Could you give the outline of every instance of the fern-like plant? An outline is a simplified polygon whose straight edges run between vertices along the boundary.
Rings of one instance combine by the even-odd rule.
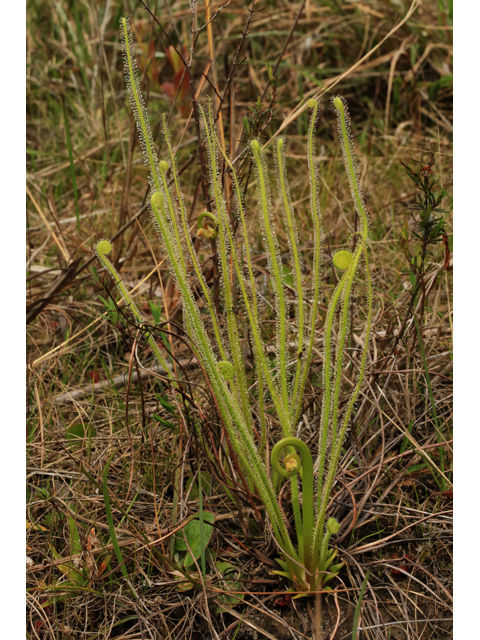
[[[301,592],[320,590],[341,567],[329,545],[331,536],[339,532],[339,523],[333,518],[327,518],[327,507],[341,453],[342,445],[364,377],[372,317],[372,295],[368,264],[368,220],[360,188],[346,105],[342,97],[333,98],[345,164],[354,205],[361,227],[354,235],[353,250],[341,249],[332,259],[339,278],[331,298],[324,326],[323,381],[323,406],[321,414],[316,472],[308,445],[295,437],[314,348],[321,291],[320,275],[323,245],[322,216],[319,203],[319,184],[314,156],[314,136],[318,104],[313,98],[307,103],[312,112],[308,134],[307,161],[310,190],[310,208],[313,231],[313,255],[308,297],[306,274],[285,167],[285,141],[280,137],[275,144],[277,183],[282,203],[282,219],[288,242],[295,293],[293,322],[288,319],[291,302],[287,289],[276,228],[278,214],[272,208],[267,166],[258,139],[249,143],[257,179],[257,210],[254,218],[260,222],[273,292],[276,319],[275,354],[268,350],[262,330],[259,299],[243,194],[234,166],[218,140],[211,106],[199,107],[205,127],[205,142],[209,158],[211,199],[215,211],[200,214],[198,237],[217,242],[224,319],[223,329],[193,243],[167,123],[163,116],[163,132],[166,154],[158,159],[139,82],[128,18],[121,21],[126,80],[152,188],[151,209],[171,274],[182,298],[184,325],[213,390],[215,401],[232,446],[247,477],[264,504],[280,554],[281,575],[288,577]],[[362,348],[354,362],[356,378],[349,400],[341,405],[342,379],[346,365],[347,340],[351,327],[350,310],[353,285],[363,271],[367,294]],[[143,322],[141,315],[107,256],[112,247],[109,241],[101,240],[97,245],[97,255],[113,277],[138,323]],[[283,435],[271,450],[272,481],[267,458],[268,445],[265,406],[267,391]],[[292,540],[277,495],[283,478],[290,479],[296,538]],[[230,176],[235,197],[236,234],[229,216],[219,166],[222,160]],[[253,349],[253,374],[247,374],[240,337],[244,335],[243,324],[247,323]],[[150,334],[146,337],[158,361],[168,371],[167,357]],[[243,318],[235,309],[234,285],[243,304]],[[197,302],[199,292],[203,302],[201,311]]]

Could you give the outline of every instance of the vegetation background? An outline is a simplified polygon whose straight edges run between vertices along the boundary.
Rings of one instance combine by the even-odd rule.
[[[155,137],[162,113],[167,112],[192,222],[204,207],[196,128],[191,112],[190,82],[172,45],[186,57],[190,54],[193,5],[199,29],[207,20],[204,2],[148,2],[161,27],[141,1],[29,1],[27,18],[27,638],[311,638],[310,600],[292,600],[285,583],[273,576],[275,549],[261,530],[247,497],[233,503],[218,483],[179,407],[170,407],[159,380],[139,375],[132,357],[136,328],[112,301],[119,298],[95,262],[93,245],[101,237],[115,238],[115,262],[145,316],[154,324],[160,314],[178,322],[178,297],[170,281],[145,205],[148,182],[126,94],[118,29],[120,16],[130,15]],[[288,139],[288,169],[303,245],[310,246],[305,158],[308,115],[296,107],[320,91],[322,111],[316,136],[323,185],[324,223],[329,251],[341,245],[352,227],[353,214],[329,97],[339,92],[348,102],[371,227],[371,264],[376,310],[369,372],[359,410],[347,440],[332,513],[342,521],[342,535],[335,541],[346,564],[335,590],[326,600],[325,638],[351,638],[355,608],[366,572],[371,570],[359,621],[364,638],[451,638],[452,364],[451,344],[452,194],[452,3],[443,0],[419,2],[409,19],[384,40],[411,7],[401,0],[290,2],[277,0],[249,3],[233,0],[216,15],[222,4],[215,1],[209,9],[213,21],[196,34],[190,78],[200,100],[225,94],[222,112],[228,148],[238,151],[254,133],[266,141],[281,128]],[[227,567],[212,567],[205,582],[192,586],[161,560],[170,553],[168,541],[156,543],[175,521],[198,510],[198,494],[193,487],[199,467],[205,475],[206,507],[218,516],[210,547]],[[446,223],[439,242],[425,246],[411,209],[421,191],[400,163],[404,162],[422,179],[432,175],[446,192],[439,206]],[[315,422],[321,400],[318,351],[305,408],[302,437],[315,442]],[[171,347],[194,381],[185,344],[175,335]],[[325,302],[335,280],[327,255],[324,261]],[[210,416],[206,406],[197,423],[207,430]],[[265,275],[258,230],[258,270]]]

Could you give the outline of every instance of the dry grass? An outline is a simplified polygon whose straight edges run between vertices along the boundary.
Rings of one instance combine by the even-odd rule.
[[[150,55],[145,78],[155,136],[161,112],[168,111],[192,222],[204,206],[195,124],[180,92],[175,107],[164,82],[175,82],[165,52],[168,43],[141,4],[117,0],[99,3],[31,0],[27,36],[28,85],[27,92],[28,229],[27,266],[28,359],[27,456],[27,553],[33,564],[27,567],[27,638],[186,638],[311,638],[311,600],[286,597],[287,585],[272,574],[276,550],[266,528],[262,530],[261,506],[231,466],[236,491],[226,495],[219,470],[225,454],[224,434],[180,331],[172,324],[172,350],[195,389],[196,407],[164,407],[158,397],[168,398],[163,381],[138,371],[133,356],[138,336],[128,317],[105,313],[107,279],[97,285],[89,269],[96,239],[114,236],[117,264],[146,316],[151,318],[148,301],[161,301],[163,315],[180,324],[178,300],[145,208],[147,177],[135,136],[122,78],[118,17],[130,13],[143,56]],[[411,284],[397,239],[401,227],[412,222],[407,208],[416,192],[399,161],[427,160],[431,143],[435,148],[434,173],[452,196],[451,22],[442,2],[425,1],[389,39],[334,88],[348,99],[371,223],[373,280],[376,312],[369,370],[347,442],[330,511],[343,525],[335,542],[346,565],[325,605],[325,638],[351,638],[353,614],[365,572],[372,570],[362,607],[361,638],[451,638],[452,432],[451,269],[445,269],[445,248],[439,244],[428,258],[424,309],[416,309],[440,434],[437,430],[415,323],[409,322],[397,342],[410,302]],[[296,111],[297,105],[341,76],[381,41],[409,10],[400,1],[306,3],[265,2],[254,15],[221,114],[226,146],[237,154],[244,145],[243,121],[260,94],[267,106],[272,95],[265,62],[278,66],[272,116],[263,133],[265,142],[286,122],[288,168],[305,253],[311,248],[304,163],[307,115]],[[218,515],[209,549],[237,568],[230,585],[213,566],[189,583],[169,565],[171,525],[198,511],[198,495],[193,488],[199,467],[212,478],[203,505]],[[322,167],[327,255],[324,261],[325,307],[334,281],[327,253],[342,244],[353,222],[350,200],[326,90],[316,143]],[[201,100],[222,91],[249,15],[247,4],[233,0],[197,38],[192,72]],[[315,449],[321,399],[319,379],[322,337],[321,332],[302,419],[302,438]],[[156,15],[175,43],[189,45],[191,15],[188,2],[157,3]],[[128,576],[126,581],[113,548],[102,489],[104,471],[109,458],[108,486],[116,534]],[[71,568],[84,563],[89,578],[84,585],[75,584]],[[200,431],[209,441],[218,458],[212,463],[202,449]],[[222,595],[243,591],[241,604],[222,602]],[[361,299],[353,309],[354,327],[361,327]],[[258,270],[265,267],[258,233]],[[81,540],[74,546],[71,522],[75,522]],[[70,162],[65,126],[65,113],[72,145]],[[451,242],[450,210],[446,215],[448,238]],[[280,504],[289,512],[288,491]],[[144,351],[140,361],[148,367],[150,358]],[[209,61],[214,38],[214,65]],[[198,3],[200,25],[204,3]],[[355,328],[349,346],[355,348]]]

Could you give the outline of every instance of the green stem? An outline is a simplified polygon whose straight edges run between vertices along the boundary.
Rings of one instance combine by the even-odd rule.
[[[244,276],[238,258],[235,244],[230,225],[226,225],[226,230],[228,235],[233,264],[237,273],[237,280],[240,287],[245,304],[245,308],[249,319],[250,330],[252,334],[256,361],[258,365],[259,381],[263,378],[266,382],[279,417],[283,431],[289,433],[290,423],[288,413],[285,408],[282,399],[279,395],[274,379],[272,375],[269,362],[264,353],[264,349],[260,329],[253,271],[247,239],[245,242],[251,284],[254,292],[253,303],[251,303],[252,299],[248,294]],[[245,238],[247,238],[246,224],[241,200],[240,191],[236,174],[229,160],[225,157],[226,161],[232,171],[236,187],[237,195],[237,203],[239,206],[243,223]],[[262,386],[262,399],[263,397],[263,384]]]
[[[138,308],[124,284],[119,274],[107,256],[112,250],[112,244],[107,240],[102,240],[97,243],[96,249],[97,255],[100,261],[110,273],[114,280],[125,302],[133,315],[139,324],[143,324],[145,322]],[[174,377],[166,360],[157,345],[150,333],[147,337],[148,342],[158,362],[165,371],[166,375],[173,380]]]
[[[323,491],[320,491],[319,485],[319,494],[321,498],[317,512],[317,521],[314,538],[314,558],[318,553],[324,520],[329,499],[340,457],[343,440],[350,421],[350,417],[359,394],[364,377],[372,322],[372,289],[370,275],[368,265],[368,254],[365,250],[365,269],[368,293],[367,302],[368,307],[367,311],[366,328],[360,366],[356,385],[346,408],[336,441],[332,443],[332,448],[330,456],[329,467]]]
[[[303,522],[302,531],[296,531],[299,539],[303,538],[303,557],[299,554],[305,565],[306,570],[308,571],[311,577],[315,571],[312,565],[312,560],[314,521],[313,484],[313,465],[311,453],[307,445],[296,437],[286,437],[276,443],[271,452],[271,460],[272,466],[279,475],[283,477],[291,478],[299,473],[302,467],[303,511]],[[293,447],[299,451],[301,459],[301,467],[295,459],[291,458],[292,465],[290,470],[282,467],[278,459],[280,452],[286,447]]]
[[[336,349],[336,357],[334,381],[332,407],[332,442],[336,441],[338,421],[339,400],[342,380],[343,376],[343,367],[345,352],[345,347],[349,331],[350,323],[350,298],[359,261],[362,254],[363,247],[359,244],[352,258],[351,263],[346,272],[346,278],[341,297],[341,308],[339,328],[339,337]]]
[[[159,230],[163,237],[171,266],[174,271],[176,279],[185,307],[185,312],[188,316],[192,340],[199,350],[199,356],[205,367],[223,418],[234,448],[245,466],[251,469],[261,497],[271,518],[275,534],[283,549],[292,556],[297,556],[289,537],[284,520],[263,463],[254,444],[248,428],[244,421],[242,413],[221,374],[207,334],[191,291],[187,283],[185,276],[175,259],[175,254],[172,244],[172,239],[167,226],[162,193],[158,192],[152,195],[151,202],[153,211],[158,224]]]
[[[278,180],[296,290],[295,311],[298,338],[295,371],[289,374],[289,327],[283,269],[271,206],[268,177],[259,142],[253,139],[251,146],[258,177],[260,217],[275,300],[277,369],[273,370],[262,339],[261,324],[253,263],[240,185],[232,164],[217,137],[211,106],[207,115],[200,107],[205,123],[211,173],[211,191],[216,213],[204,212],[198,218],[199,236],[209,240],[218,236],[219,259],[223,282],[223,299],[226,311],[226,333],[222,335],[220,325],[191,235],[190,227],[166,120],[163,116],[163,129],[170,161],[158,161],[140,85],[128,21],[122,17],[121,26],[127,84],[146,163],[150,169],[153,192],[151,200],[152,210],[171,272],[182,299],[185,330],[191,339],[193,352],[204,369],[216,404],[232,446],[247,474],[248,484],[255,488],[266,508],[275,538],[280,546],[292,579],[308,591],[321,583],[316,574],[325,571],[334,558],[328,547],[333,525],[330,518],[325,532],[326,511],[341,453],[343,440],[364,377],[372,317],[372,295],[367,256],[368,220],[360,188],[346,105],[338,96],[332,101],[337,112],[340,138],[353,201],[361,222],[358,245],[352,253],[342,250],[334,255],[334,266],[345,271],[334,290],[325,321],[325,343],[323,373],[324,395],[320,429],[318,498],[314,506],[313,465],[309,447],[292,435],[301,414],[303,398],[313,353],[320,298],[320,271],[322,252],[322,229],[314,151],[314,137],[318,103],[313,99],[307,103],[312,112],[309,128],[307,154],[310,189],[310,203],[314,240],[312,267],[312,298],[310,312],[306,312],[302,260],[283,152],[283,140],[277,142]],[[355,385],[340,423],[340,401],[344,360],[350,323],[349,310],[355,275],[364,256],[368,288],[367,328]],[[299,550],[294,548],[269,475],[267,462],[262,457],[266,442],[264,395],[266,388],[270,392],[271,400],[285,437],[272,448],[271,461],[274,473],[291,479],[292,499]],[[262,436],[260,446],[256,439],[236,309],[234,284],[240,288],[253,345],[255,370],[257,374]],[[218,149],[222,153],[234,184],[238,218],[245,237],[240,256],[230,220],[218,164]],[[99,259],[112,276],[137,322],[142,323],[143,318],[107,256],[111,249],[109,241],[101,241],[97,248]],[[198,308],[195,296],[198,283],[211,319],[208,332],[204,312]],[[168,371],[167,362],[150,334],[147,339],[160,363]],[[303,507],[300,504],[298,475],[302,466]],[[339,306],[338,338],[334,355],[333,338]],[[282,449],[288,450],[283,467],[277,460]],[[332,575],[340,568],[338,564],[331,568]],[[169,168],[174,180],[166,179]],[[199,488],[201,496],[201,472],[199,468]],[[203,228],[205,217],[210,223]],[[247,270],[242,263],[245,254]],[[329,440],[331,448],[327,459]]]
[[[320,295],[320,269],[322,250],[322,240],[321,213],[318,202],[318,182],[316,174],[316,166],[314,160],[314,138],[316,117],[318,109],[318,102],[312,98],[308,103],[309,108],[313,109],[310,121],[307,143],[307,155],[310,184],[310,206],[314,232],[314,241],[313,280],[312,284],[313,298],[308,326],[310,336],[306,353],[302,363],[302,371],[298,380],[297,387],[293,393],[293,406],[295,410],[293,425],[296,425],[301,414],[304,391],[312,357],[315,337],[315,329],[318,312]]]
[[[255,276],[251,256],[251,252],[245,214],[242,202],[242,194],[235,169],[219,141],[214,127],[212,127],[212,133],[214,137],[218,148],[222,154],[226,164],[229,168],[233,179],[237,208],[242,224],[243,236],[242,257],[244,248],[246,258],[251,290],[250,297],[248,294],[247,288],[243,286],[243,277],[240,276],[240,269],[237,264],[235,245],[234,238],[229,235],[230,244],[234,259],[238,278],[241,279],[242,292],[246,306],[250,310],[253,306],[253,312],[249,312],[249,319],[253,317],[253,325],[250,321],[250,332],[255,324],[256,332],[260,337],[257,291],[255,283]],[[266,424],[264,408],[264,380],[262,363],[263,347],[261,343],[261,337],[259,341],[254,338],[253,345],[255,368],[257,375],[259,410],[261,428],[262,450],[266,448]]]
[[[165,139],[168,147],[177,195],[177,200],[180,208],[181,218],[185,242],[199,283],[203,293],[205,302],[209,311],[218,348],[220,352],[222,359],[227,360],[228,358],[224,349],[216,312],[211,300],[210,293],[201,269],[196,252],[191,241],[189,227],[178,178],[175,157],[171,144],[166,121],[165,116],[163,116],[163,126]],[[177,243],[177,252],[183,264],[183,245],[180,239],[176,216],[174,210],[172,214],[172,223],[175,228],[175,235]],[[163,161],[160,165],[162,180],[169,207],[173,210],[166,180],[165,172],[168,167],[167,163]]]
[[[138,79],[138,71],[135,58],[132,54],[132,49],[133,45],[128,18],[121,18],[123,36],[122,41],[127,84],[131,100],[131,104],[143,146],[144,154],[146,161],[150,168],[151,176],[156,190],[160,190],[160,182],[157,169],[158,163],[158,159],[153,144],[153,138],[143,97],[140,90]]]
[[[220,184],[215,141],[211,133],[214,128],[213,117],[210,109],[208,121],[203,108],[199,107],[206,125],[206,134],[210,161],[212,181],[212,189],[219,219],[219,236],[221,269],[223,274],[223,292],[225,304],[228,334],[238,388],[244,417],[253,436],[254,431],[252,416],[248,394],[248,389],[236,317],[229,271],[229,240],[231,236],[229,220],[223,197],[222,188]]]
[[[284,141],[280,138],[277,142],[277,161],[278,163],[277,174],[283,201],[283,208],[289,243],[294,268],[296,284],[296,312],[298,339],[297,344],[297,360],[293,395],[295,396],[298,387],[301,369],[301,365],[304,335],[304,308],[303,291],[304,285],[301,266],[301,257],[298,242],[298,236],[295,221],[293,214],[293,209],[283,157],[283,151]]]
[[[368,234],[368,219],[361,193],[358,177],[358,166],[354,155],[353,146],[353,141],[349,119],[345,101],[338,96],[333,99],[334,106],[337,111],[340,139],[352,195],[355,204],[362,223],[362,235],[365,241]]]
[[[331,354],[332,332],[334,319],[339,300],[346,281],[347,272],[338,283],[335,289],[328,309],[324,333],[325,337],[323,371],[322,375],[323,383],[323,398],[320,428],[320,438],[319,457],[318,480],[319,484],[318,497],[318,502],[320,505],[321,493],[321,489],[325,467],[329,428],[331,413]]]
[[[270,222],[271,210],[267,185],[264,168],[264,162],[259,142],[253,139],[251,146],[258,173],[263,226],[268,247],[267,255],[268,263],[270,269],[275,298],[276,320],[278,324],[277,339],[278,359],[282,400],[286,413],[290,416],[291,410],[287,380],[287,329],[286,322],[287,318],[283,282],[283,276],[281,270],[281,262],[276,235]],[[291,434],[292,425],[290,424],[286,432],[284,431],[285,436]]]
[[[357,628],[358,622],[360,615],[362,602],[367,584],[370,576],[370,570],[368,570],[366,574],[360,590],[359,596],[356,607],[353,620],[352,629],[352,640],[357,640]]]

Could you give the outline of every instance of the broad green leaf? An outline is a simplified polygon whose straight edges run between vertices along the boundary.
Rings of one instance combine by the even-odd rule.
[[[89,438],[96,437],[96,428],[92,425],[87,426],[80,423],[78,423],[69,427],[66,431],[66,439],[72,441],[72,444],[80,445],[85,438]]]
[[[242,586],[239,580],[241,576],[241,572],[233,565],[227,562],[217,561],[215,565],[217,569],[221,574],[224,579],[219,583],[219,587],[227,591],[233,591],[237,592],[242,590]],[[218,596],[218,601],[233,606],[238,605],[244,598],[244,593],[232,593],[231,595],[227,594],[222,594]],[[220,606],[219,608],[220,612],[222,610]]]
[[[160,425],[172,430],[173,432],[177,432],[177,427],[172,423],[162,418],[156,414],[153,414],[152,416],[154,420],[158,422]]]
[[[187,567],[193,563],[195,559],[199,558],[202,552],[201,543],[201,528],[202,524],[199,519],[199,514],[197,513],[176,536],[175,545],[175,549],[188,552],[183,561],[184,566]],[[203,511],[203,537],[204,549],[206,549],[213,533],[213,528],[211,525],[215,519],[215,514],[208,511]],[[187,542],[191,551],[188,551]]]

